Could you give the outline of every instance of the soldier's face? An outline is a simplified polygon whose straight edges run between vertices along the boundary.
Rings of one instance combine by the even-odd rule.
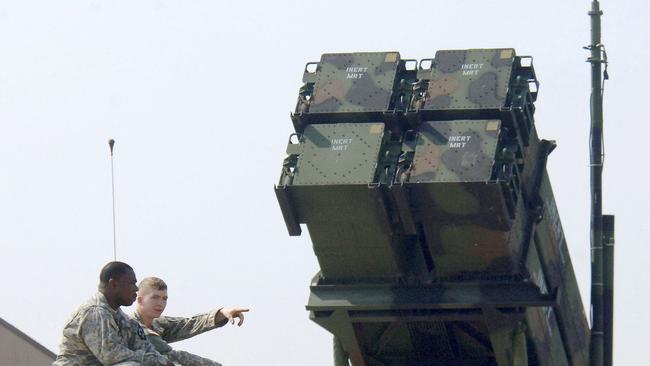
[[[131,269],[124,274],[116,279],[112,279],[115,293],[120,306],[129,306],[135,301],[137,293],[138,288],[136,284],[137,280],[135,274]]]
[[[167,304],[168,295],[167,294],[167,290],[158,290],[150,289],[144,294],[138,297],[137,311],[143,316],[147,318],[154,319],[160,317],[165,309]]]

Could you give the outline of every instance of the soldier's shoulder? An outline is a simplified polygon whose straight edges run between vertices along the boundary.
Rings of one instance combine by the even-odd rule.
[[[74,316],[82,315],[87,314],[93,312],[107,312],[108,310],[103,308],[100,304],[97,304],[92,298],[88,300],[87,300],[78,306],[72,314]]]
[[[83,321],[99,321],[105,319],[109,319],[113,318],[113,314],[110,309],[106,307],[103,303],[96,301],[96,298],[93,296],[88,300],[81,304],[75,311],[70,318],[76,318]]]
[[[79,310],[77,315],[80,320],[87,325],[97,323],[105,323],[103,322],[114,320],[113,316],[109,310],[103,307],[94,305],[90,305]]]
[[[108,304],[103,299],[103,295],[97,293],[79,305],[77,309],[77,312],[83,311],[87,311],[89,309],[99,308],[103,308],[107,311],[109,310],[108,308]]]

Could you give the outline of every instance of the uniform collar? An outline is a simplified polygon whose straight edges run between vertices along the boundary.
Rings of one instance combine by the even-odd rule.
[[[133,313],[133,317],[138,321],[143,328],[148,329],[143,320],[141,315],[135,310]],[[154,329],[149,329],[159,334],[163,331],[163,328],[157,325],[155,319],[152,323],[152,328]]]

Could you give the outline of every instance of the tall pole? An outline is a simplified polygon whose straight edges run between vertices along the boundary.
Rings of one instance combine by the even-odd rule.
[[[604,300],[603,310],[604,312],[604,362],[605,366],[613,366],[613,331],[614,287],[614,271],[615,239],[615,219],[614,215],[602,215],[603,241],[604,248],[603,255]]]
[[[116,236],[115,203],[115,190],[114,179],[113,156],[113,151],[115,140],[110,138],[108,142],[110,151],[111,171],[111,177],[112,199],[112,208],[113,230],[113,245],[114,261],[116,261]]]
[[[592,320],[590,350],[590,366],[604,366],[604,313],[603,309],[604,301],[602,221],[602,177],[603,155],[602,141],[603,137],[602,84],[602,65],[604,61],[602,57],[601,30],[601,12],[598,0],[592,0],[591,11],[588,13],[591,19],[591,43],[589,47],[591,53],[588,61],[591,65],[591,96],[590,107],[591,111],[590,146],[591,213],[591,231],[590,235],[591,249],[591,316]]]

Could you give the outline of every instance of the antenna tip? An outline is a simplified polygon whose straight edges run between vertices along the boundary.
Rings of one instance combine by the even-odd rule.
[[[114,144],[115,144],[115,140],[113,139],[109,139],[108,142],[111,153],[112,155]]]

